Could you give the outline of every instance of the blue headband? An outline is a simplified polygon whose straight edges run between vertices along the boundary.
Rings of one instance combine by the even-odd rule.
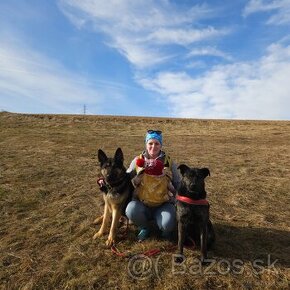
[[[153,133],[147,133],[146,136],[145,141],[146,145],[147,143],[150,139],[156,139],[162,146],[162,134],[159,134],[155,132],[151,132]]]

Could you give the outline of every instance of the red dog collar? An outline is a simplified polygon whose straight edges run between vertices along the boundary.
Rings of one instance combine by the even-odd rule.
[[[188,197],[177,195],[176,196],[176,200],[178,200],[185,203],[193,205],[209,205],[209,202],[205,199],[194,200]]]

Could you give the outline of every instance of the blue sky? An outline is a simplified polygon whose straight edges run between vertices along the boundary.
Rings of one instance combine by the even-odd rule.
[[[0,4],[0,110],[25,113],[82,114],[84,105],[88,114],[150,116],[196,118],[290,120],[290,0],[213,0],[209,1],[177,0],[173,1],[165,0],[81,0],[2,0]]]

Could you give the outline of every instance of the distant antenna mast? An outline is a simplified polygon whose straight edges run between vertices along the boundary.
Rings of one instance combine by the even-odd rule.
[[[83,110],[83,114],[86,115],[86,105],[84,104]]]

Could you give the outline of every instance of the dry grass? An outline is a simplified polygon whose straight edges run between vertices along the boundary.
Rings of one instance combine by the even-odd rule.
[[[1,214],[0,233],[0,289],[219,289],[289,289],[290,271],[290,210],[289,206],[290,188],[290,122],[195,120],[151,118],[43,115],[27,115],[0,113],[0,210]],[[216,261],[212,267],[199,269],[195,258],[199,256],[199,252],[186,250],[187,262],[179,269],[172,261],[172,253],[165,251],[151,259],[154,266],[143,279],[136,280],[129,275],[128,266],[131,260],[115,256],[104,245],[105,239],[93,241],[92,237],[96,230],[91,221],[102,212],[102,199],[95,180],[99,174],[96,152],[99,147],[112,155],[117,147],[123,148],[127,166],[133,157],[143,149],[143,135],[147,128],[158,128],[164,131],[165,148],[178,163],[185,163],[191,166],[204,166],[211,169],[211,177],[207,179],[207,189],[211,206],[211,214],[217,234],[217,244],[209,256]],[[127,239],[118,244],[119,250],[142,254],[145,250],[168,245],[154,237],[142,244],[135,243],[134,227],[131,226]],[[264,266],[268,263],[269,254],[271,262],[278,260],[274,267],[253,267],[255,261]],[[235,267],[238,258],[243,267]]]

